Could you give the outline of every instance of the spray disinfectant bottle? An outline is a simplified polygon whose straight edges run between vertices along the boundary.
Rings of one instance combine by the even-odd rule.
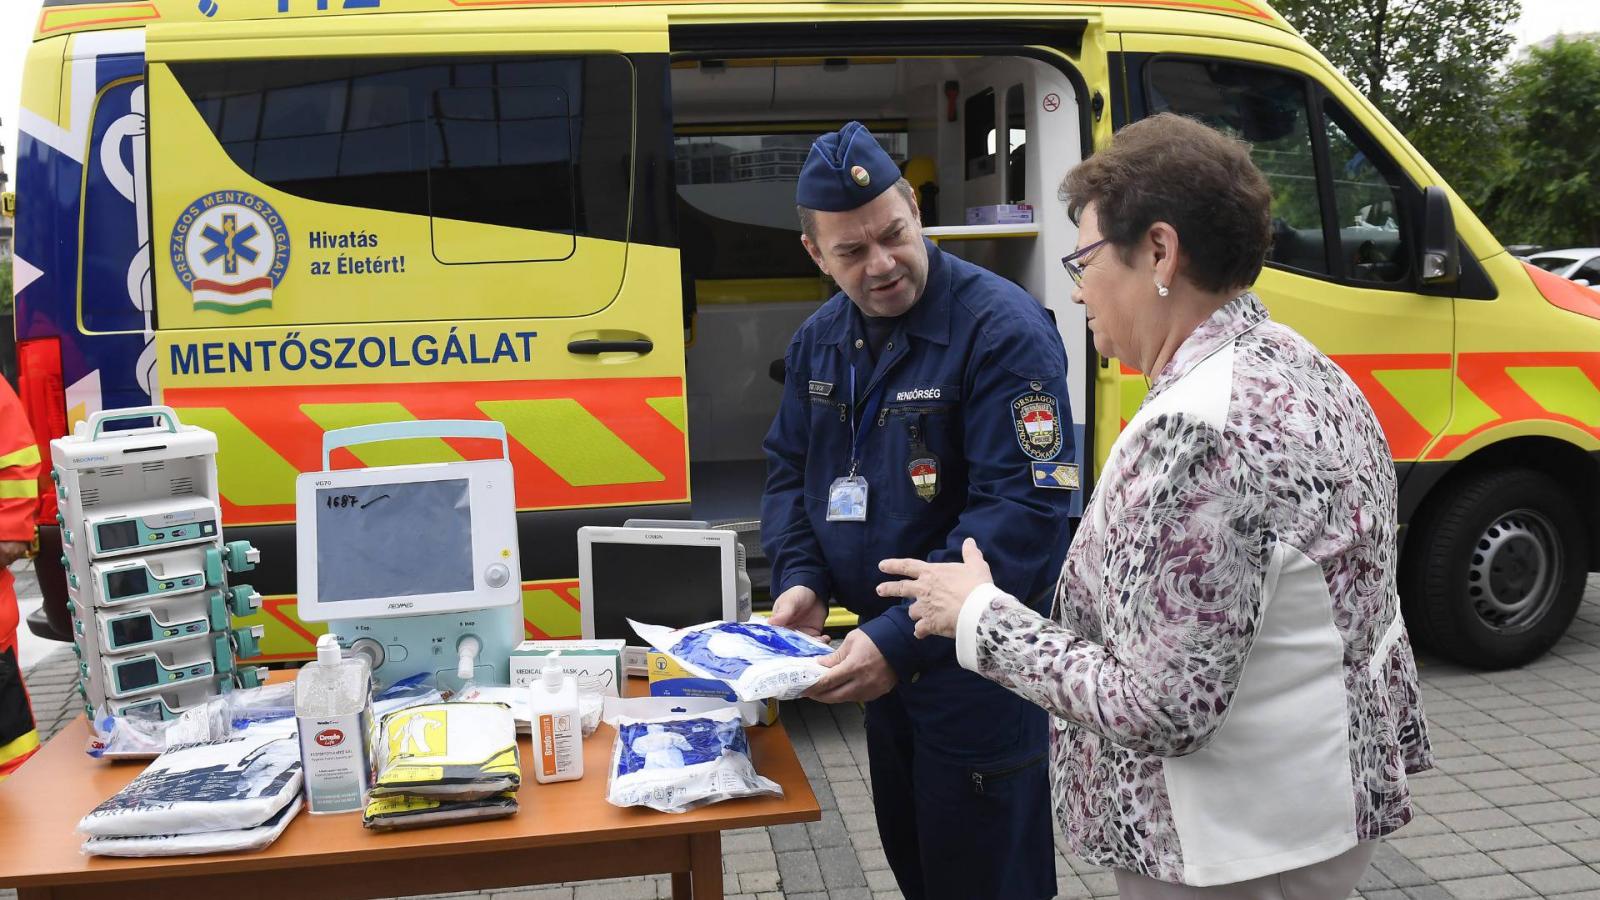
[[[306,797],[309,810],[315,814],[351,812],[362,809],[364,794],[369,785],[368,742],[371,720],[370,665],[364,656],[344,657],[334,634],[324,634],[317,640],[317,659],[301,668],[296,682],[295,703]]]

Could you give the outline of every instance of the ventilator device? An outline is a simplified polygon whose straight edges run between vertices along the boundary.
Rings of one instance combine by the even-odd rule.
[[[323,441],[323,471],[300,474],[296,481],[296,518],[298,613],[304,621],[327,622],[344,650],[365,655],[380,687],[420,673],[435,674],[441,689],[458,689],[466,682],[507,685],[509,653],[524,637],[513,475],[504,425],[480,420],[426,420],[358,426],[326,432]],[[500,458],[334,470],[331,463],[333,451],[390,440],[486,439],[500,442]]]

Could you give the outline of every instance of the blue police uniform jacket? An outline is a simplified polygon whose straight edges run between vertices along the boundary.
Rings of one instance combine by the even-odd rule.
[[[878,597],[875,585],[891,578],[876,568],[884,558],[913,557],[936,562],[961,561],[961,542],[970,535],[978,542],[998,586],[1046,614],[1068,541],[1069,492],[1056,479],[1041,486],[1036,464],[1074,460],[1072,420],[1067,404],[1066,360],[1061,336],[1045,310],[1021,288],[980,267],[941,252],[929,242],[929,277],[921,299],[903,315],[873,365],[854,303],[840,291],[803,324],[787,349],[784,397],[764,444],[769,470],[762,507],[762,541],[772,568],[772,595],[801,584],[848,607],[899,677],[898,689],[920,734],[953,757],[987,757],[1044,739],[1043,717],[1026,714],[1032,705],[957,666],[953,641],[940,637],[916,639],[907,601]],[[876,414],[856,424],[859,471],[869,485],[866,521],[827,521],[830,485],[851,469],[852,422],[871,406],[877,393]]]

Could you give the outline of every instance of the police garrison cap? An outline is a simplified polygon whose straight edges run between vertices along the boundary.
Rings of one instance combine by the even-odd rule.
[[[824,134],[814,141],[797,183],[796,200],[798,205],[814,210],[837,212],[853,210],[871,201],[895,184],[900,177],[899,168],[863,124],[852,120],[838,131]]]

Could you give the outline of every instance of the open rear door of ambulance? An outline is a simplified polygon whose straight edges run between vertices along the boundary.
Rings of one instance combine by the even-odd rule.
[[[407,419],[493,419],[504,423],[511,438],[529,634],[562,638],[578,634],[576,525],[685,514],[688,498],[682,311],[672,215],[665,19],[647,9],[480,9],[441,12],[334,15],[150,27],[148,45],[157,362],[161,400],[219,437],[219,480],[227,528],[263,547],[268,659],[309,655],[313,635],[293,615],[294,476],[321,468],[320,440],[327,429]],[[499,453],[468,440],[419,440],[338,451],[335,467],[457,460]]]

